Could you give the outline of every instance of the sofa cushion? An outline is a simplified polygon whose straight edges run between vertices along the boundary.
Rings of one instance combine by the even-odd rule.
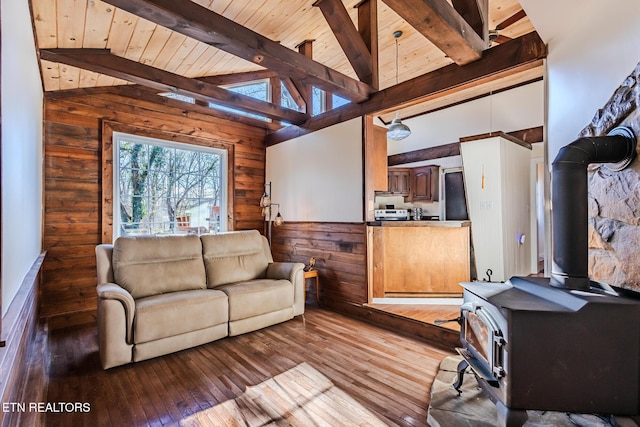
[[[207,289],[201,290],[184,291],[152,296],[136,300],[136,314],[134,320],[134,342],[137,344],[174,336],[227,323],[228,319],[228,301],[225,292],[214,290]]]
[[[229,303],[229,321],[244,319],[287,308],[293,306],[294,296],[294,289],[292,283],[287,280],[260,279],[256,280],[224,285],[215,288],[224,292],[228,295]]]
[[[249,230],[201,236],[204,262],[206,270],[208,288],[214,288],[220,285],[250,280],[265,277],[268,264],[273,261],[266,239],[256,230]]]
[[[136,237],[120,237],[114,242],[113,257],[114,280],[135,298],[141,298],[164,293],[187,290],[206,289],[206,278],[204,266],[202,259],[202,246],[198,236],[138,236]]]

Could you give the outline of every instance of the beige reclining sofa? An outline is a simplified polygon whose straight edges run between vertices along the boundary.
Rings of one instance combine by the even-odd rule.
[[[104,244],[96,246],[98,310],[97,320],[100,358],[104,369],[151,358],[199,345],[228,336],[238,335],[282,322],[304,313],[304,294],[303,263],[274,262],[266,238],[256,230],[210,235],[120,237],[113,245]]]

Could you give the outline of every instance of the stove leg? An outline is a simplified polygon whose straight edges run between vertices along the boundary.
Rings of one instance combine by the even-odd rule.
[[[457,376],[456,380],[452,385],[457,392],[458,392],[458,396],[460,396],[462,391],[461,389],[464,378],[464,374],[469,365],[468,362],[467,363],[465,359],[462,359],[457,366]]]
[[[511,409],[505,406],[501,401],[496,402],[497,415],[498,427],[521,427],[527,420],[528,416],[526,410]]]

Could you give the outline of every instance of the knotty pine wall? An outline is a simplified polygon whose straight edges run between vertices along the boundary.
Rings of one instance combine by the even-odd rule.
[[[172,140],[199,138],[209,140],[214,144],[231,144],[234,154],[229,156],[229,166],[233,175],[233,190],[229,197],[234,206],[230,212],[230,229],[262,229],[263,223],[258,203],[264,187],[265,166],[264,129],[226,120],[179,108],[174,101],[156,103],[151,101],[119,94],[94,92],[87,94],[80,93],[76,96],[51,98],[45,96],[44,118],[44,248],[47,253],[43,268],[40,304],[40,315],[49,318],[51,329],[95,321],[97,302],[95,288],[96,283],[95,246],[101,242],[102,207],[101,202],[101,133],[105,121],[131,127],[144,136],[157,136],[160,131]]]

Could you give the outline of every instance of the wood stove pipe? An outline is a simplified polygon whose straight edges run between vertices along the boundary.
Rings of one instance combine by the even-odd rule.
[[[622,170],[632,162],[636,154],[636,137],[628,127],[617,127],[606,136],[580,138],[561,149],[552,164],[552,209],[553,231],[553,259],[550,285],[561,288],[590,291],[590,283],[588,275],[588,199],[587,168],[590,163],[607,163],[606,167],[612,170]]]

